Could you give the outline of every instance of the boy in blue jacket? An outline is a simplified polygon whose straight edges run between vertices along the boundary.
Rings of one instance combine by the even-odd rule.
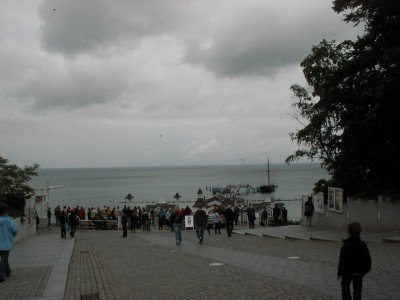
[[[0,282],[3,282],[5,280],[5,276],[10,278],[11,271],[8,260],[10,250],[13,248],[14,244],[13,239],[18,233],[18,228],[16,224],[11,217],[7,215],[7,208],[6,204],[0,203],[0,263]]]

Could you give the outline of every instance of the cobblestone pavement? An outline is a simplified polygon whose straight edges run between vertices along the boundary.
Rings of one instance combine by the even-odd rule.
[[[340,299],[340,283],[336,281],[337,261],[341,243],[335,242],[286,240],[240,235],[229,238],[226,234],[206,236],[204,245],[196,244],[195,232],[183,232],[183,244],[176,247],[173,233],[166,231],[128,233],[128,238],[121,238],[121,231],[98,231],[86,232],[82,231],[77,234],[74,252],[71,260],[65,295],[65,299],[75,299],[81,295],[97,296],[101,299],[137,299],[141,298],[154,299],[275,299],[279,298],[292,299]],[[369,244],[373,260],[373,271],[364,278],[364,299],[388,299],[399,298],[399,245]],[[222,263],[222,266],[211,266],[210,263]]]
[[[58,299],[63,298],[66,279],[67,267],[66,261],[69,262],[71,254],[67,250],[72,248],[74,243],[73,239],[61,239],[59,234],[57,228],[43,229],[36,235],[31,236],[15,244],[15,248],[11,251],[9,259],[12,272],[11,277],[0,284],[0,299],[22,299],[39,298]]]
[[[40,297],[42,296],[47,282],[49,278],[51,271],[51,267],[34,267],[16,268],[11,265],[12,269],[12,279],[2,282],[0,288],[0,299],[18,299]]]

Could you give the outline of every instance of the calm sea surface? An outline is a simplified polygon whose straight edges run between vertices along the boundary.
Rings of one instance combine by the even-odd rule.
[[[180,201],[182,206],[193,205],[197,197],[197,192],[200,187],[207,199],[212,196],[209,187],[223,187],[234,184],[249,184],[256,187],[265,183],[264,173],[265,165],[236,165],[234,166],[206,166],[172,167],[108,168],[78,169],[39,169],[39,176],[32,179],[31,186],[36,188],[60,185],[64,186],[50,190],[50,206],[62,205],[73,206],[111,206],[124,205],[126,195],[131,192],[135,198],[132,204],[141,206],[162,200],[174,203],[173,195],[178,192],[182,197]],[[252,193],[248,194],[242,189],[241,197],[253,202],[265,200],[271,196],[275,199],[290,200],[301,199],[302,195],[311,193],[315,182],[322,178],[329,178],[326,170],[320,168],[319,164],[304,163],[306,164],[271,164],[271,169],[275,170],[271,180],[279,186],[275,193],[269,194]],[[285,201],[288,212],[289,218],[300,218],[300,201]],[[37,191],[38,196],[43,192]]]

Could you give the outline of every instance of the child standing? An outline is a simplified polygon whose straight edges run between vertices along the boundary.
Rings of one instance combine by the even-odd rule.
[[[349,237],[345,240],[341,249],[338,268],[337,279],[341,279],[342,299],[351,299],[350,286],[353,282],[353,299],[361,299],[362,289],[362,284],[363,276],[371,270],[371,257],[367,245],[360,239],[361,225],[357,222],[351,222],[348,226],[348,231]]]

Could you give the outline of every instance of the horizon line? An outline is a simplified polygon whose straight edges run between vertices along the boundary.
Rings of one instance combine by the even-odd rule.
[[[64,169],[68,170],[79,169],[120,169],[143,168],[175,168],[198,167],[213,167],[236,166],[255,166],[259,165],[262,166],[266,164],[260,163],[247,163],[245,164],[216,164],[194,165],[158,165],[126,166],[95,166],[73,167],[41,167],[39,166],[38,170],[55,170]],[[321,165],[321,162],[309,161],[307,162],[298,162],[284,163],[286,162],[280,163],[270,163],[270,165],[285,165],[290,166],[288,165],[311,164],[317,164]]]

